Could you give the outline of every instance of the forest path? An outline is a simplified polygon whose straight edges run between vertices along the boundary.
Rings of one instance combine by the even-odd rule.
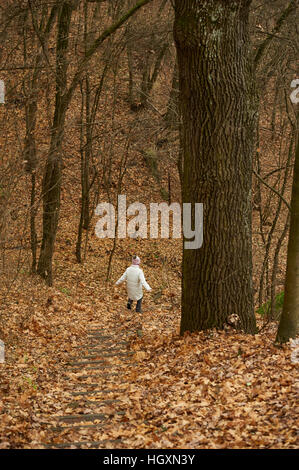
[[[128,378],[132,369],[136,365],[131,358],[135,353],[129,351],[130,341],[143,333],[140,319],[123,319],[119,312],[105,329],[95,325],[88,330],[87,335],[88,340],[85,346],[80,348],[70,359],[65,372],[65,390],[70,393],[71,400],[66,407],[63,415],[53,416],[51,428],[51,442],[42,445],[46,448],[110,448],[117,447],[121,442],[121,436],[115,439],[105,438],[106,432],[113,427],[117,436],[118,425],[125,419],[126,409],[126,401],[125,394],[126,388],[130,382]],[[57,423],[53,426],[53,421]]]

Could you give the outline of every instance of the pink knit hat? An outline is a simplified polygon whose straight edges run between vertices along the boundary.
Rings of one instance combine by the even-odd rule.
[[[140,263],[140,258],[137,256],[133,256],[132,261],[132,265],[139,265]]]

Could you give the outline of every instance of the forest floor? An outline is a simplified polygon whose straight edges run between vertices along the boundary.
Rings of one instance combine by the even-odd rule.
[[[248,448],[296,448],[298,444],[298,361],[292,359],[293,349],[289,343],[280,348],[274,345],[278,322],[267,324],[257,315],[260,332],[254,336],[243,334],[230,327],[225,330],[179,335],[181,292],[181,240],[119,240],[113,259],[110,280],[106,282],[106,272],[113,241],[96,239],[93,222],[86,247],[86,261],[79,266],[74,257],[80,204],[80,160],[74,151],[80,147],[72,132],[66,132],[64,182],[54,262],[54,287],[48,287],[38,277],[30,275],[30,251],[6,250],[1,261],[0,284],[0,337],[5,343],[5,363],[0,365],[0,448],[92,447],[105,448],[170,448]],[[128,196],[128,202],[161,202],[161,188],[146,166],[139,149],[151,149],[152,136],[143,129],[152,129],[152,116],[138,114],[134,128],[133,148],[122,192]],[[114,284],[129,264],[132,254],[140,255],[146,279],[153,289],[153,293],[145,293],[142,318],[126,310],[126,293],[124,287],[114,288]],[[180,191],[176,165],[161,149],[158,153],[163,190],[168,187],[167,175],[171,174],[172,200],[179,201]],[[27,176],[22,174],[16,184],[20,185],[9,213],[26,221],[26,207],[30,206]],[[256,294],[265,250],[258,233],[260,222],[255,210],[253,223],[254,285]],[[22,223],[9,218],[12,244],[30,246],[30,237],[20,229]],[[282,290],[286,260],[285,245],[279,260],[276,288]],[[116,114],[123,127],[129,113],[126,107]],[[77,122],[76,106],[73,106],[69,121]],[[116,156],[122,155],[123,147],[114,144]],[[41,233],[41,212],[37,217],[39,238]],[[273,161],[269,159],[268,171],[272,170]],[[277,229],[283,230],[283,220]],[[44,131],[40,126],[41,141]]]
[[[30,274],[31,261],[29,215],[31,206],[30,177],[23,169],[24,108],[13,104],[1,108],[0,126],[3,130],[2,161],[7,163],[7,172],[3,173],[10,189],[3,218],[5,228],[1,247],[0,294],[0,338],[5,344],[5,362],[0,365],[0,449],[71,447],[174,449],[202,448],[293,449],[298,447],[298,360],[290,343],[278,347],[274,345],[278,322],[267,323],[257,313],[258,335],[246,335],[230,327],[225,330],[179,335],[181,294],[181,240],[119,240],[114,254],[110,279],[106,282],[106,272],[113,241],[96,239],[93,220],[87,244],[81,243],[87,257],[83,264],[77,264],[74,254],[81,203],[81,96],[78,91],[68,112],[64,141],[63,180],[59,225],[55,247],[53,287],[47,287],[41,279]],[[154,88],[148,109],[133,112],[128,103],[128,73],[126,57],[119,65],[118,81],[113,70],[106,81],[100,102],[93,149],[98,167],[103,174],[99,182],[99,195],[103,200],[114,199],[118,189],[119,164],[130,141],[129,158],[121,192],[132,202],[161,202],[171,185],[171,201],[180,201],[180,186],[177,164],[179,138],[177,130],[169,131],[164,121],[172,79],[173,64],[167,62]],[[262,188],[259,194],[254,179],[253,245],[254,291],[256,296],[263,285],[263,301],[268,298],[272,280],[270,266],[278,241],[281,245],[274,286],[277,294],[283,290],[286,261],[286,237],[280,239],[287,213],[285,206],[272,234],[272,225],[279,203],[274,195]],[[284,121],[272,103],[274,91],[269,89],[260,106],[259,149],[262,175],[275,174],[267,182],[276,184],[276,170],[285,166],[290,144]],[[40,85],[48,91],[40,99],[35,137],[38,150],[36,221],[39,242],[42,234],[42,176],[51,136],[49,122],[54,110],[55,82],[45,74]],[[114,284],[128,265],[133,254],[140,255],[146,279],[153,289],[153,293],[145,293],[142,317],[126,309],[126,287],[115,288]],[[98,82],[99,62],[95,57],[96,67],[90,69],[91,91]],[[144,159],[155,155],[158,172]],[[24,79],[14,72],[16,81],[23,90]],[[262,282],[260,276],[263,265],[269,267]],[[113,179],[105,187],[104,176],[107,172]],[[289,201],[290,177],[284,195]],[[69,72],[74,73],[78,62],[69,65]],[[271,250],[265,258],[266,248],[272,240]],[[22,45],[20,61],[24,61]],[[259,217],[258,206],[264,208]]]
[[[257,314],[260,333],[254,336],[243,334],[230,327],[225,330],[179,335],[181,292],[181,241],[175,239],[141,240],[126,239],[118,241],[112,264],[110,280],[106,281],[107,267],[113,241],[99,240],[91,229],[86,246],[86,261],[80,265],[75,261],[74,250],[76,241],[80,190],[75,182],[80,180],[75,157],[66,168],[59,229],[57,236],[54,263],[54,287],[48,287],[38,277],[30,275],[30,251],[7,250],[1,261],[3,269],[0,275],[0,337],[5,343],[5,363],[0,365],[0,448],[90,447],[117,448],[249,448],[296,448],[298,444],[298,362],[291,357],[294,351],[289,343],[279,348],[274,345],[278,322],[266,324]],[[153,293],[145,293],[143,318],[126,310],[126,294],[124,286],[117,288],[113,286],[130,262],[132,253],[140,255],[146,279],[153,289]],[[146,203],[161,201],[160,191],[136,151],[122,191],[130,199]],[[264,246],[255,234],[253,246],[254,256],[254,285],[257,287]],[[286,253],[284,248],[280,258],[278,284],[282,289]],[[16,231],[16,244],[30,245],[28,236]],[[179,183],[172,177],[173,200],[179,200]],[[21,212],[26,186],[15,203]],[[85,361],[99,361],[94,364],[72,364]],[[255,212],[254,228],[260,223]]]
[[[25,273],[18,276],[8,293],[1,292],[1,334],[6,346],[6,362],[0,365],[0,448],[87,447],[114,448],[295,448],[298,444],[298,415],[296,411],[298,396],[298,364],[291,358],[292,348],[290,343],[278,348],[274,344],[277,322],[267,324],[256,336],[245,335],[229,327],[224,332],[215,330],[179,336],[180,310],[180,291],[179,260],[169,255],[175,251],[177,240],[159,241],[159,248],[153,250],[152,241],[144,242],[137,252],[141,257],[146,278],[154,292],[144,296],[144,312],[141,318],[134,310],[127,311],[125,287],[113,287],[115,280],[121,275],[127,264],[126,246],[120,243],[113,265],[112,281],[105,282],[108,252],[104,243],[92,239],[88,262],[82,265],[73,264],[71,251],[67,244],[57,252],[55,266],[57,277],[54,287],[46,287],[42,281]],[[137,250],[136,241],[131,240],[131,251]],[[165,262],[161,265],[162,254]]]

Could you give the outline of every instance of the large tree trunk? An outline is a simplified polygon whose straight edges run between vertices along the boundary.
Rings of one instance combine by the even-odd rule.
[[[254,333],[256,329],[253,305],[251,232],[251,194],[252,158],[254,143],[254,126],[256,115],[255,97],[248,51],[248,19],[250,0],[233,0],[229,2],[222,0],[175,0],[175,11],[174,35],[177,49],[180,87],[180,102],[182,117],[182,130],[181,134],[183,154],[182,199],[184,203],[204,203],[204,235],[202,248],[196,250],[184,249],[183,258],[181,335],[186,331],[196,331],[215,327],[222,328],[231,314],[236,314],[244,331]]]
[[[282,343],[287,342],[290,338],[294,338],[299,332],[299,136],[297,140],[293,181],[291,204],[291,216],[289,238],[288,246],[287,263],[284,297],[284,302],[283,309],[278,329],[276,341]],[[299,135],[298,131],[299,117],[298,113],[297,120],[297,135]]]

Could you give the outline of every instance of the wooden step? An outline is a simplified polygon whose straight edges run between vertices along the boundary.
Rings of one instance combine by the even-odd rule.
[[[122,439],[112,439],[110,440],[96,441],[76,442],[53,444],[43,444],[43,446],[47,449],[56,449],[54,448],[61,449],[73,447],[79,449],[83,447],[94,448],[101,448],[101,446],[105,445],[108,443],[120,443]]]
[[[59,420],[61,422],[73,422],[73,423],[86,421],[90,422],[97,421],[95,420],[103,421],[107,419],[110,415],[102,413],[101,413],[96,414],[69,415],[61,416],[56,416],[55,418]],[[120,412],[115,412],[116,415],[125,415],[125,411],[118,411]]]

